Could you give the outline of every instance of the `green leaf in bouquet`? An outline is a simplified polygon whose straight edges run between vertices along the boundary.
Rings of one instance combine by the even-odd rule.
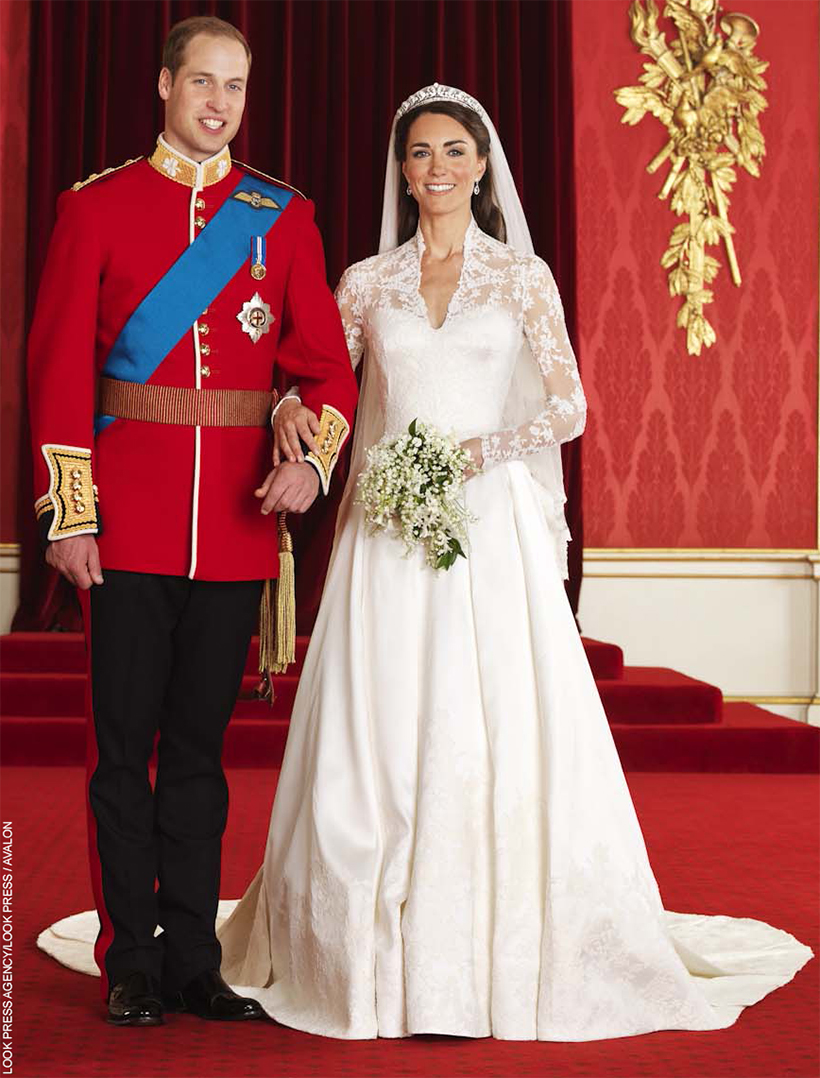
[[[417,423],[418,421],[416,417],[410,424],[408,428],[408,433],[412,436],[410,437],[415,437],[417,432]]]
[[[460,543],[456,538],[450,538],[448,550],[438,558],[435,568],[440,569],[449,570],[459,557],[467,558]]]

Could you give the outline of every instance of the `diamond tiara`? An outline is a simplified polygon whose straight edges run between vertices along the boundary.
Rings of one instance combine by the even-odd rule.
[[[419,106],[438,101],[451,101],[466,107],[477,113],[482,120],[487,117],[480,103],[474,98],[460,89],[436,83],[419,90],[410,96],[401,104],[396,113],[395,120],[400,119],[405,113]]]

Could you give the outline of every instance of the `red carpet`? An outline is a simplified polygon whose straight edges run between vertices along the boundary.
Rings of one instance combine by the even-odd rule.
[[[404,1041],[340,1042],[309,1036],[267,1022],[238,1027],[209,1024],[181,1015],[159,1029],[120,1030],[104,1024],[95,981],[64,969],[35,949],[36,933],[54,919],[90,906],[85,846],[84,775],[80,769],[18,767],[5,771],[1,816],[14,824],[14,1074],[19,1078],[116,1078],[130,1076],[169,1078],[290,1078],[473,1076],[477,1078],[569,1078],[574,1075],[595,1078],[815,1078],[820,1068],[817,1003],[819,962],[814,958],[792,983],[745,1012],[730,1030],[704,1033],[665,1032],[629,1039],[582,1044],[512,1043],[432,1037]],[[802,775],[631,774],[629,780],[667,908],[690,912],[720,913],[761,918],[791,932],[818,952],[818,778]],[[238,896],[262,857],[274,782],[266,772],[237,770],[230,773],[232,805],[225,847],[223,895]]]
[[[720,689],[672,670],[643,667],[624,667],[621,649],[611,644],[585,639],[584,644],[623,764],[626,770],[803,773],[820,773],[820,731],[747,704],[723,704]],[[16,633],[0,637],[0,729],[2,733],[2,758],[6,764],[37,765],[81,765],[84,760],[85,659],[82,635],[66,633]],[[251,647],[243,690],[226,737],[225,758],[228,765],[242,767],[277,767],[281,761],[300,668],[308,638],[298,639],[297,663],[291,674],[277,678],[277,698],[273,709],[249,698],[256,683],[257,642]]]

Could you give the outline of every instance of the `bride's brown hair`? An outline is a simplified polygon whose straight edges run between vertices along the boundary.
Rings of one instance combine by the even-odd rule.
[[[471,196],[472,212],[478,226],[486,233],[503,242],[507,239],[503,214],[493,198],[493,180],[489,132],[478,114],[465,106],[449,101],[435,101],[420,105],[404,114],[397,122],[394,141],[394,151],[396,159],[400,164],[405,162],[408,132],[413,122],[422,114],[431,113],[447,115],[455,120],[465,128],[475,141],[479,157],[486,160],[486,170],[480,182],[480,194]],[[399,187],[398,204],[398,245],[403,244],[415,234],[418,226],[419,211],[417,201],[406,192],[406,185],[402,183]]]

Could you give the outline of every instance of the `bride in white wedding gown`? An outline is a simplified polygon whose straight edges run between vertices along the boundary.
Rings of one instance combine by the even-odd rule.
[[[665,914],[605,715],[563,588],[566,536],[558,444],[581,434],[586,408],[556,286],[546,265],[535,256],[501,146],[480,104],[458,91],[433,85],[415,95],[399,109],[388,159],[381,253],[346,270],[337,295],[354,365],[366,353],[357,442],[323,598],[296,700],[262,869],[221,933],[224,976],[258,998],[277,1021],[314,1033],[351,1039],[431,1033],[514,1039],[587,1040],[669,1029],[713,1029],[730,1025],[742,1008],[791,978],[812,953],[787,934],[756,921]],[[474,515],[468,557],[444,573],[428,568],[420,551],[407,559],[393,535],[369,535],[353,495],[367,444],[401,433],[415,416],[458,435],[484,469],[466,483],[467,504]],[[489,194],[503,207],[510,247],[482,231],[470,211],[486,213]],[[418,202],[420,228],[400,246],[399,227],[412,217]]]
[[[283,1024],[340,1039],[421,1034],[576,1041],[626,1036],[664,1029],[710,1030],[732,1025],[742,1009],[791,979],[812,953],[788,934],[755,920],[665,913],[607,722],[564,591],[566,532],[558,445],[582,432],[585,404],[556,286],[546,265],[535,256],[503,150],[483,107],[460,91],[434,84],[404,102],[391,135],[380,254],[346,270],[337,295],[354,366],[366,352],[356,442],[325,589],[294,706],[263,866],[221,932],[224,977]],[[415,417],[455,434],[471,451],[478,471],[464,487],[473,522],[468,555],[446,572],[431,570],[419,549],[408,559],[394,535],[368,535],[354,492],[367,445],[402,432]],[[499,226],[502,210],[509,246],[481,229]]]

